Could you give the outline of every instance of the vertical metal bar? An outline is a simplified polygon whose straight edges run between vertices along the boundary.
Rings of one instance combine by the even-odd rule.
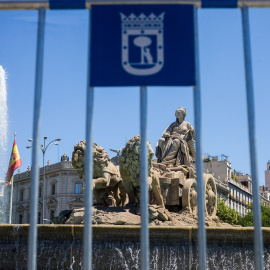
[[[37,251],[37,226],[38,198],[39,176],[39,146],[40,124],[41,105],[42,89],[43,58],[44,46],[45,24],[45,11],[44,7],[40,7],[39,11],[37,44],[36,67],[35,90],[34,108],[33,131],[32,163],[31,186],[30,223],[30,229],[28,241],[28,269],[32,270],[36,269]]]
[[[45,140],[44,138],[43,152],[42,150],[43,154],[43,187],[42,202],[42,224],[45,224],[44,219],[45,221],[46,216],[45,218],[45,163],[44,165],[45,159]]]
[[[254,233],[255,264],[256,270],[263,270],[263,245],[262,241],[261,220],[261,216],[260,201],[258,183],[257,160],[256,141],[255,130],[255,108],[254,101],[253,84],[252,69],[251,48],[250,35],[249,20],[248,7],[243,5],[242,12],[243,36],[244,47],[245,69],[246,84],[247,106],[248,119],[249,133],[250,157],[251,167],[252,185],[253,193],[253,211]]]
[[[204,182],[203,178],[202,157],[201,134],[201,99],[199,61],[199,57],[198,22],[198,9],[194,6],[194,29],[195,51],[195,67],[196,85],[194,88],[194,105],[195,123],[195,127],[196,133],[195,131],[196,149],[196,160],[197,182],[197,194],[198,216],[198,241],[199,263],[199,270],[206,270],[206,260],[207,262],[206,253],[206,243],[205,220],[205,209]]]
[[[147,88],[144,86],[140,86],[140,120],[141,132],[140,167],[140,173],[141,185],[140,189],[141,207],[141,265],[141,269],[145,270],[149,269],[149,239],[148,216],[148,173],[147,138]]]
[[[91,224],[92,208],[91,210],[92,204],[92,190],[93,168],[93,154],[92,150],[93,132],[93,117],[94,95],[94,89],[88,85],[90,85],[90,73],[91,63],[90,65],[91,51],[91,8],[89,11],[89,27],[88,60],[88,81],[87,88],[86,121],[86,141],[87,145],[86,149],[85,172],[85,209],[84,232],[84,269],[89,270],[92,268],[92,228]]]
[[[141,269],[145,270],[149,269],[149,239],[148,216],[148,172],[147,139],[147,87],[141,85],[140,90],[140,128],[141,138],[140,161],[140,195],[141,203],[140,207],[141,217],[141,232],[140,236],[141,258]]]

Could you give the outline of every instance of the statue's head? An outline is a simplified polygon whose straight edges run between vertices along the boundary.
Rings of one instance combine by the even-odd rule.
[[[85,158],[86,141],[84,139],[74,146],[74,150],[72,154],[72,164],[75,169],[76,169],[78,174],[81,179],[85,180],[84,168]]]
[[[186,115],[186,109],[184,107],[180,107],[175,111],[175,115],[176,117],[179,121],[183,121],[185,119]]]
[[[86,148],[86,142],[87,141],[83,140],[74,146],[74,150],[72,154],[72,164],[75,169],[76,169],[78,174],[81,179],[85,180],[85,176],[84,165],[86,157],[86,152],[85,154]],[[98,168],[102,169],[108,166],[108,164],[110,161],[110,159],[107,153],[103,148],[99,146],[94,142],[93,142],[92,146],[93,151],[94,171]]]

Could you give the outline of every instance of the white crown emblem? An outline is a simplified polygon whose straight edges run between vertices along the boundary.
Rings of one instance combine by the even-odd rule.
[[[162,29],[163,27],[163,22],[165,11],[158,16],[152,13],[148,16],[142,13],[138,16],[136,16],[132,13],[128,16],[127,16],[122,13],[120,13],[122,22],[122,30],[127,29]]]
[[[164,55],[163,32],[164,17],[165,11],[158,16],[152,13],[148,17],[142,12],[138,17],[132,13],[128,16],[120,13],[122,24],[121,22],[122,34],[122,68],[128,73],[137,76],[146,76],[156,74],[163,68],[164,62]]]

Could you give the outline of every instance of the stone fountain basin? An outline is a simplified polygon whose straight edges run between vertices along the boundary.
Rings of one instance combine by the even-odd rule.
[[[140,249],[139,245],[140,233],[140,226],[135,226],[121,225],[117,226],[103,225],[93,225],[93,269],[140,269]],[[162,226],[150,226],[150,269],[195,269],[198,264],[197,239],[198,227]],[[83,225],[38,225],[38,244],[37,261],[38,269],[81,269],[83,257]],[[253,234],[253,228],[246,228],[238,227],[228,228],[206,227],[207,243],[208,265],[209,269],[254,269]],[[27,269],[27,257],[28,235],[29,225],[0,225],[0,235],[1,269]],[[262,228],[263,234],[265,269],[270,269],[270,228]]]

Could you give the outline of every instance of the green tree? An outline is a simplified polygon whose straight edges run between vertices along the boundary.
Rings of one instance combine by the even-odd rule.
[[[270,207],[265,206],[261,205],[262,222],[262,226],[265,227],[270,227]]]
[[[217,209],[217,216],[223,221],[232,225],[239,225],[240,217],[239,213],[234,210],[235,209],[230,209],[225,203],[224,199],[221,198],[221,196],[218,196]]]
[[[231,209],[227,206],[226,205],[224,199],[222,199],[220,195],[218,198],[217,207],[217,216],[223,221],[232,225],[240,225],[244,227],[249,227],[253,226],[253,208],[251,204],[247,209],[249,210],[245,216],[241,217],[238,212],[237,212],[233,209]],[[261,215],[262,227],[270,227],[270,207],[261,205]]]
[[[270,207],[265,206],[261,205],[261,218],[262,226],[265,227],[270,227]],[[253,226],[253,210],[252,206],[250,206],[248,207],[249,211],[244,217],[240,219],[240,225],[245,227],[248,226]]]
[[[253,213],[252,208],[250,205],[247,209],[249,210],[245,216],[240,218],[239,222],[239,226],[240,225],[244,227],[249,227],[253,226]]]

